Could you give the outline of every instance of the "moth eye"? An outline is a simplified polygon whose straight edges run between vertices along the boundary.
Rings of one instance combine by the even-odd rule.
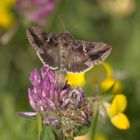
[[[83,50],[86,54],[87,50],[86,47],[83,47]]]
[[[46,40],[44,41],[49,42],[50,40],[50,38],[46,38]]]

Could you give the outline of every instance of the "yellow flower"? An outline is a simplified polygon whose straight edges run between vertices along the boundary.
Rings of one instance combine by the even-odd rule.
[[[126,108],[127,104],[127,100],[125,96],[123,94],[119,94],[115,96],[112,102],[112,103],[109,108],[108,113],[109,116],[113,125],[119,129],[124,129],[124,130],[129,128],[130,126],[129,120],[128,120],[127,116],[123,113]]]
[[[123,95],[123,94],[119,94],[115,96],[110,107],[109,114],[110,117],[112,117],[118,113],[120,112],[124,112],[124,110],[125,110],[127,105],[127,101],[126,96]]]
[[[113,78],[113,76],[112,67],[107,63],[103,63],[104,68],[105,67],[107,78],[101,83],[101,87],[103,91],[105,91],[109,89],[114,85],[113,90],[114,93],[117,93],[122,91],[122,86],[121,82],[120,82],[117,80]]]
[[[113,125],[119,129],[125,130],[129,128],[130,128],[130,124],[128,119],[126,115],[125,114],[120,112],[121,113],[119,113],[113,117],[111,117],[111,121]]]
[[[12,9],[10,9],[12,6],[14,2],[14,0],[1,0],[0,3],[0,27],[5,28],[7,28],[12,24],[13,20],[13,15],[11,11],[10,10]]]
[[[108,78],[102,82],[101,85],[102,90],[105,91],[109,89],[114,85],[113,90],[114,93],[117,93],[122,91],[122,84],[117,80],[112,79],[114,78]]]
[[[105,64],[97,66],[94,67],[87,72],[77,73],[67,73],[66,78],[67,81],[68,79],[68,84],[70,84],[74,86],[74,87],[77,86],[84,86],[85,84],[86,83],[92,86],[95,84],[99,83],[99,84],[107,78],[105,77],[112,77],[112,70],[110,65],[105,63]],[[108,90],[108,87],[107,88]]]
[[[108,138],[104,135],[100,134],[96,134],[94,138],[94,140],[108,140]],[[84,135],[82,136],[78,136],[73,139],[75,140],[89,140],[88,137],[88,135]]]
[[[99,3],[102,9],[106,12],[113,16],[121,16],[119,17],[130,15],[135,9],[135,0],[98,0]]]
[[[86,135],[82,135],[84,136],[78,136],[73,139],[75,140],[88,140],[88,136]]]
[[[10,13],[8,13],[10,12],[4,9],[2,10],[1,8],[0,13],[0,27],[7,28],[12,24],[13,18],[12,14]]]
[[[67,73],[66,78],[67,81],[68,79],[68,84],[70,84],[74,86],[74,87],[79,86],[84,86],[85,82],[86,83],[93,86],[95,83],[99,83],[100,84],[101,82],[101,87],[103,91],[105,91],[109,89],[114,85],[113,90],[114,93],[117,93],[122,91],[122,84],[117,80],[113,78],[112,69],[112,67],[107,63],[103,63],[102,65],[94,67],[86,73],[86,76],[84,72],[80,73]],[[86,77],[86,82],[85,79],[85,75]]]
[[[106,71],[106,74],[108,78],[112,78],[112,75],[113,71],[112,73],[112,68],[110,64],[104,62],[102,65],[103,65]]]
[[[85,83],[85,79],[83,71],[82,73],[67,73],[66,78],[67,81],[68,79],[68,84],[75,86],[73,87],[79,86],[83,86]]]
[[[1,4],[8,6],[9,6],[15,3],[15,0],[2,0],[0,3]]]

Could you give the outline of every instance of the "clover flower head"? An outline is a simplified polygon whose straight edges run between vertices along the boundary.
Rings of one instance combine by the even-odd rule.
[[[29,79],[33,87],[28,89],[28,93],[29,101],[31,106],[35,112],[36,113],[26,112],[21,114],[28,116],[31,116],[39,113],[42,117],[44,127],[46,125],[50,125],[59,127],[62,132],[66,137],[73,136],[73,133],[79,129],[82,125],[89,125],[89,121],[90,117],[92,114],[92,110],[90,105],[84,95],[83,91],[80,87],[73,89],[70,85],[66,84],[62,90],[58,89],[56,85],[55,73],[51,70],[45,66],[42,66],[41,71],[41,75],[40,77],[39,72],[35,68],[31,73]]]
[[[41,24],[45,24],[46,22],[46,16],[48,16],[54,9],[55,5],[55,1],[53,0],[16,0],[16,6],[18,11],[23,15],[24,15],[24,17],[33,22]]]

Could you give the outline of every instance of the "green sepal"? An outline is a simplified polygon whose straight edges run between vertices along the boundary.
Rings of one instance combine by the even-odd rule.
[[[42,130],[40,137],[40,140],[58,140],[57,136],[54,131],[54,128],[51,126],[45,126]]]

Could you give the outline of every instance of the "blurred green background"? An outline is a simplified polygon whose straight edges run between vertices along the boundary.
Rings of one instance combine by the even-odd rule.
[[[39,21],[33,22],[26,17],[25,14],[24,8],[17,8],[14,0],[1,0],[0,3],[0,140],[33,140],[37,139],[36,123],[33,121],[27,121],[16,116],[16,112],[21,111],[28,111],[32,110],[28,104],[27,90],[30,85],[28,77],[33,68],[40,68],[41,63],[32,47],[29,44],[25,33],[27,27],[32,25],[45,28],[48,31],[55,33],[59,33],[64,32],[64,28],[60,18],[61,18],[67,31],[71,33],[73,37],[85,40],[98,41],[106,42],[112,46],[113,50],[107,61],[110,63],[119,79],[123,84],[123,93],[127,96],[128,102],[128,106],[126,112],[131,124],[130,129],[123,131],[119,130],[111,125],[109,122],[102,125],[107,130],[106,135],[109,140],[139,140],[140,134],[140,62],[140,0],[59,0],[53,1],[54,8],[45,18],[45,22],[41,23]],[[30,14],[30,11],[26,11],[26,14]],[[32,5],[27,5],[32,9]]]

